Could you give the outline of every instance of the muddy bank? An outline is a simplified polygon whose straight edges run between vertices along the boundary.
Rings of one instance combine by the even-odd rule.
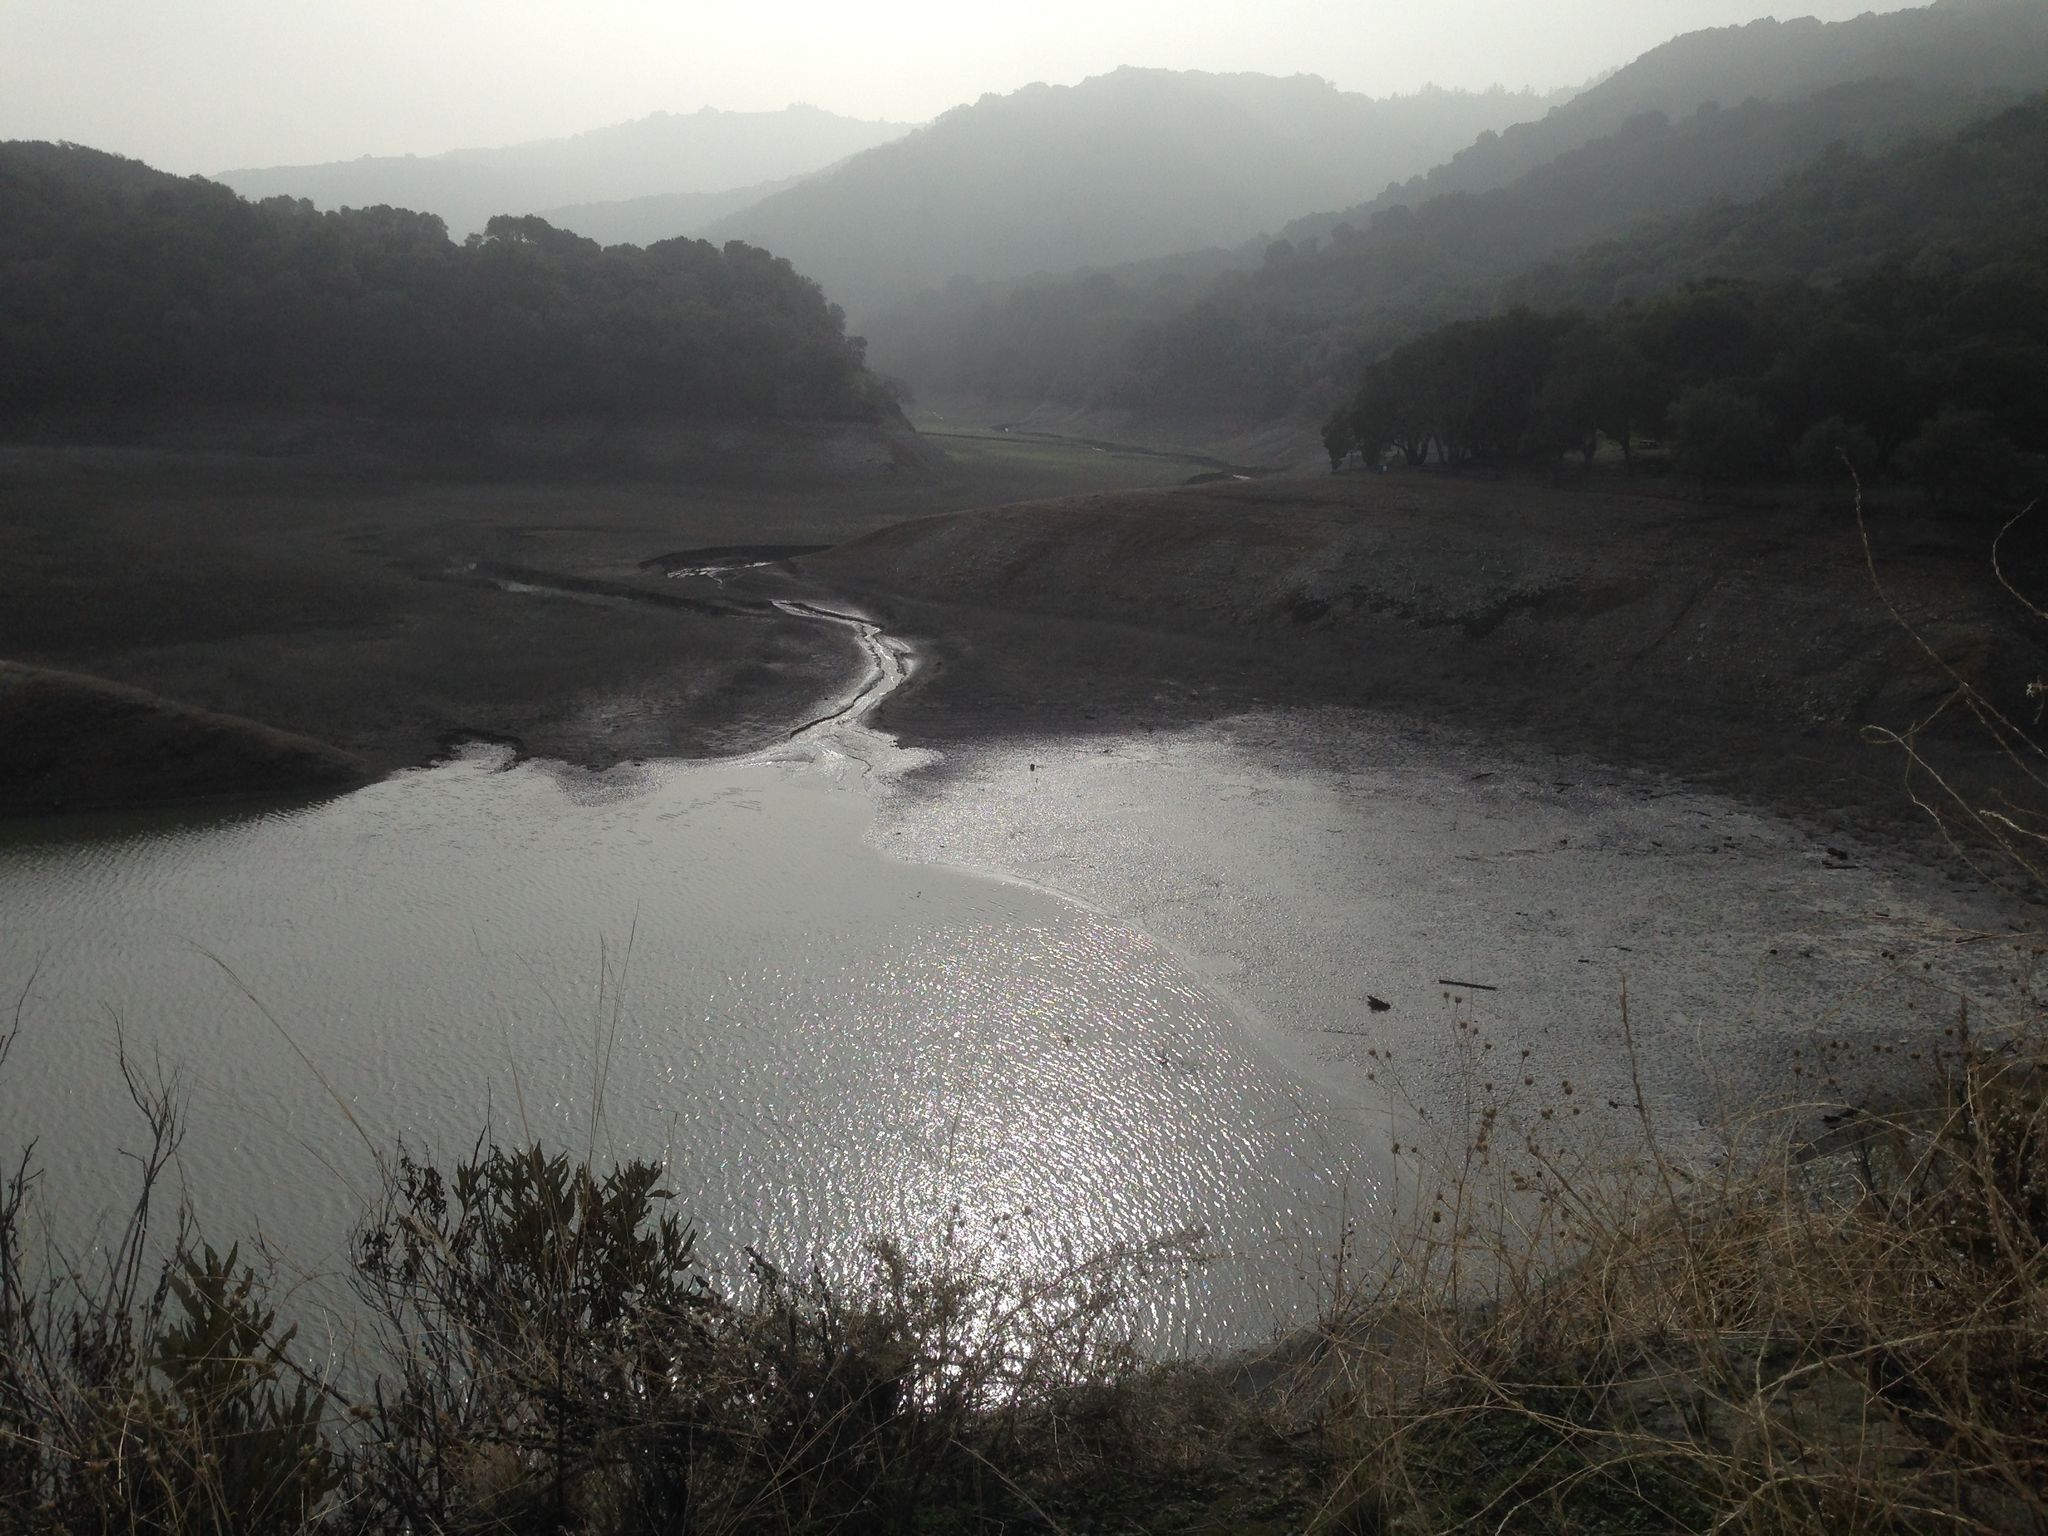
[[[455,740],[478,737],[591,768],[637,759],[723,756],[760,748],[830,705],[863,662],[855,637],[738,597],[726,567],[832,545],[916,515],[1176,472],[1179,467],[1094,453],[1063,457],[1008,444],[984,445],[960,463],[902,432],[842,423],[668,428],[561,422],[501,428],[471,456],[437,443],[413,449],[371,424],[281,416],[110,428],[97,441],[0,442],[0,658],[140,688],[195,710],[242,717],[332,744],[381,772],[434,760]],[[95,797],[154,802],[185,793],[183,779],[132,756],[132,779],[89,763],[91,736],[30,741],[17,731],[0,737],[0,772],[26,783],[45,748],[97,776]],[[268,793],[269,778],[252,773],[246,792]]]
[[[904,783],[884,823],[885,847],[923,859],[999,870],[1085,901],[1164,942],[1262,1026],[1311,1081],[1393,1092],[1431,1121],[1460,1128],[1487,1052],[1526,1065],[1526,1111],[1570,1117],[1575,1137],[1631,1135],[1639,1086],[1666,1147],[1711,1158],[1731,1116],[1814,1094],[1880,1105],[1925,1089],[1917,1057],[1967,995],[1980,1024],[2028,1007],[2019,907],[1944,855],[1902,784],[1899,753],[1864,741],[1867,723],[1907,727],[1953,690],[1953,670],[2031,721],[2026,688],[2047,658],[1985,558],[1990,530],[1939,525],[1911,506],[1880,509],[1871,523],[1884,589],[1932,650],[1922,650],[1872,587],[1851,510],[1734,508],[1473,482],[1354,477],[1026,505],[908,523],[795,563],[806,579],[857,600],[920,645],[920,671],[876,712],[876,725],[942,755]],[[1950,771],[2018,785],[1976,732],[1935,726],[1923,743]]]
[[[335,458],[0,447],[0,657],[140,688],[186,706],[330,743],[379,772],[428,761],[468,736],[583,765],[752,751],[830,706],[863,663],[855,638],[775,607],[773,600],[856,601],[934,658],[876,723],[927,745],[1168,726],[1271,706],[1365,705],[1615,761],[1647,764],[1823,817],[1893,814],[1903,805],[1899,760],[1861,742],[1865,724],[1905,727],[1940,701],[1950,664],[2026,719],[2048,656],[1988,567],[1988,528],[1940,524],[1916,506],[1880,509],[1871,520],[1885,582],[1941,663],[1905,635],[1871,588],[1846,497],[1778,508],[1715,508],[1666,499],[1416,475],[1313,477],[1163,491],[1135,489],[1019,504],[1014,499],[1120,474],[1157,477],[1158,462],[983,444],[949,468],[837,468],[833,435],[790,452],[803,470],[763,463],[747,478],[416,475],[354,470]],[[127,799],[161,799],[179,783],[142,773]],[[1962,772],[1997,775],[1964,750]]]
[[[199,463],[228,466],[267,462],[332,477],[375,473],[416,478],[507,478],[539,474],[556,478],[663,478],[701,483],[760,483],[767,465],[780,483],[807,481],[823,486],[877,472],[930,471],[943,467],[944,457],[896,414],[886,419],[721,420],[607,416],[518,418],[445,416],[399,417],[332,408],[294,407],[74,410],[0,420],[0,456],[28,451],[88,466],[122,460],[176,469]]]
[[[184,802],[271,795],[314,794],[352,788],[371,776],[363,760],[316,740],[236,717],[194,709],[137,689],[90,677],[0,663],[0,787],[0,815],[28,815],[160,801]]]
[[[1858,1105],[1885,1104],[1926,1089],[1914,1057],[1970,997],[1972,1022],[1994,1030],[2026,1009],[2032,944],[2015,949],[2010,906],[1973,881],[1951,882],[1885,839],[1816,828],[1643,770],[1525,749],[1377,710],[1271,708],[1180,728],[949,746],[938,768],[889,785],[878,841],[916,860],[995,870],[1088,904],[1168,947],[1304,1078],[1367,1103],[1386,1096],[1457,1133],[1468,1128],[1469,1090],[1496,1078],[1526,1118],[1552,1106],[1574,1136],[1627,1137],[1637,1130],[1637,1085],[1667,1149],[1708,1157],[1746,1111],[1827,1093]]]
[[[2048,668],[2048,647],[1990,568],[1991,525],[1942,523],[1914,505],[1873,511],[1870,529],[1885,593],[1920,637],[1904,629],[1872,584],[1848,498],[1779,508],[1729,507],[1519,484],[1395,474],[1229,484],[1163,493],[1094,496],[909,521],[797,563],[809,580],[869,602],[932,649],[936,663],[886,708],[879,724],[934,746],[1003,736],[1157,728],[1274,705],[1379,706],[1553,749],[1648,766],[1825,819],[1909,816],[1899,752],[1869,745],[1865,726],[1904,729],[1934,711],[1962,675],[2013,716],[2033,719],[2027,686]],[[2001,772],[1978,732],[1941,722],[1924,740],[1947,766],[1984,782]],[[2011,545],[2006,569],[2024,584],[2030,555]]]

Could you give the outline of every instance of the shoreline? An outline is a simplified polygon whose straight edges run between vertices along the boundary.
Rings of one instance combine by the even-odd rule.
[[[1941,958],[1940,911],[1960,896],[1872,795],[1814,818],[1811,797],[1766,798],[1785,778],[1760,773],[1735,797],[1681,778],[1654,759],[1611,758],[1583,740],[1561,753],[1558,722],[1488,719],[1498,692],[1475,688],[1455,718],[1418,712],[1401,692],[1370,707],[1344,702],[1410,653],[1345,673],[1305,645],[1280,648],[1298,676],[1197,625],[1143,627],[1079,615],[889,599],[824,582],[837,550],[802,566],[689,578],[765,603],[832,605],[802,618],[816,662],[820,622],[849,629],[865,665],[831,671],[831,711],[741,757],[816,731],[820,757],[859,747],[870,731],[890,735],[901,774],[863,774],[874,817],[867,841],[894,859],[995,876],[1134,929],[1225,1002],[1246,1050],[1353,1111],[1402,1103],[1393,1158],[1409,1225],[1339,1244],[1372,1275],[1388,1251],[1403,1285],[1431,1283],[1427,1196],[1479,1115],[1499,1108],[1506,1157],[1540,1124],[1551,1152],[1626,1173],[1644,1135],[1713,1219],[1715,1190],[1748,1189],[1722,1129],[1803,1094],[1790,1159],[1816,1143],[1821,1110],[1886,1110],[1931,1071],[1908,1047],[1937,1037],[1941,1003],[1988,951],[1948,945],[1961,967],[1916,975],[1922,953]],[[1171,1391],[1193,1373],[1228,1400],[1263,1406],[1289,1390],[1321,1395],[1382,1336],[1373,1294],[1401,1326],[1407,1289],[1376,1293],[1369,1278],[1268,1343],[1139,1367],[1124,1389]],[[1534,1267],[1548,1252],[1501,1234],[1501,1210],[1465,1210],[1461,1190],[1454,1240]],[[1466,1299],[1435,1323],[1483,1339],[1497,1314]],[[897,624],[915,637],[916,666],[874,698],[901,640]],[[1526,1270],[1529,1297],[1580,1283],[1569,1267]],[[1748,1202],[1730,1231],[1730,1264],[1750,1263]],[[1206,1124],[1268,1125],[1234,1096]],[[1649,1218],[1702,1228],[1677,1195]],[[1739,762],[1768,739],[1762,726],[1728,744]],[[1620,979],[1638,1010],[1632,1026],[1611,1013]],[[1638,1244],[1643,1227],[1627,1207],[1612,1230]],[[1814,1221],[1810,1199],[1786,1207]]]
[[[1155,733],[1271,710],[1365,709],[1493,743],[1659,774],[1800,820],[1822,835],[1878,838],[1935,865],[1948,856],[1901,785],[1900,762],[1859,739],[1865,724],[1910,724],[1945,687],[1871,592],[1846,521],[1515,484],[1396,474],[1105,493],[892,520],[822,546],[817,518],[752,529],[752,541],[706,544],[586,517],[558,557],[537,561],[539,528],[517,533],[518,561],[478,539],[502,514],[497,492],[459,516],[468,558],[449,564],[447,537],[387,565],[401,579],[392,611],[418,660],[370,653],[374,671],[337,677],[375,633],[333,650],[319,614],[279,615],[297,630],[259,660],[244,639],[133,648],[81,667],[76,645],[53,650],[63,668],[155,694],[167,710],[242,717],[250,730],[336,744],[365,778],[440,760],[454,742],[481,739],[590,770],[663,758],[710,760],[747,755],[840,707],[862,662],[860,644],[820,643],[814,608],[850,608],[919,651],[917,676],[879,705],[874,723],[916,747],[978,749],[1008,740]],[[1997,608],[2008,601],[1969,553],[1975,532],[1888,510],[1872,521],[1902,611],[1942,621],[1932,647],[2003,704],[2048,669],[2048,649]],[[232,782],[197,796],[141,767],[128,784],[64,800],[105,807],[221,802]],[[1996,760],[1951,733],[1941,765],[1973,789],[1995,777]],[[49,794],[0,796],[0,814],[44,811]],[[15,653],[50,667],[48,637]],[[252,771],[250,793],[290,788]]]
[[[1830,1098],[1889,1108],[1922,1087],[1906,1053],[1951,1022],[1954,999],[1973,995],[1986,1022],[2006,1010],[2022,957],[1975,934],[2019,938],[2011,905],[1947,879],[1901,846],[1812,828],[1658,774],[1491,743],[1370,710],[1269,711],[1162,732],[955,745],[887,793],[874,840],[887,852],[1019,880],[1097,910],[1161,943],[1211,985],[1303,1081],[1344,1084],[1353,1103],[1390,1091],[1410,1114],[1450,1121],[1489,1065],[1528,1050],[1525,1101],[1550,1103],[1594,1135],[1628,1131],[1639,1073],[1668,1146],[1710,1162],[1732,1107],[1810,1099],[1831,1076]]]
[[[376,776],[362,759],[329,743],[245,718],[197,708],[106,679],[0,660],[0,738],[17,744],[0,755],[0,819],[166,807],[217,808],[245,802],[337,794],[369,784]],[[88,741],[92,751],[82,756],[74,748]]]
[[[612,456],[588,423],[501,424],[509,439],[493,459],[360,451],[352,431],[290,417],[210,437],[171,433],[153,446],[0,442],[0,658],[142,690],[179,708],[229,716],[331,745],[360,759],[371,776],[434,761],[456,740],[484,739],[591,768],[664,757],[730,757],[767,744],[842,687],[847,658],[804,620],[733,600],[733,550],[783,557],[831,546],[911,516],[1113,484],[1170,483],[1181,467],[1156,458],[1005,443],[955,462],[938,445],[868,428],[794,423],[772,433],[675,429],[677,455]],[[90,798],[103,806],[192,801],[171,776],[137,769],[118,784],[111,772]],[[21,733],[0,734],[0,814],[46,812],[51,794],[8,805],[4,789]],[[83,728],[40,743],[89,768],[93,736]],[[702,573],[671,580],[677,561]]]
[[[932,749],[1044,737],[1155,733],[1277,708],[1370,710],[1505,747],[1655,773],[1804,824],[1821,835],[1874,839],[1944,871],[1962,865],[1908,789],[1905,754],[1866,733],[1917,729],[1960,679],[2016,719],[2032,719],[2027,686],[2048,671],[2048,650],[1990,569],[1990,529],[1940,522],[1911,509],[1871,515],[1871,536],[1886,597],[1871,590],[1853,518],[1842,509],[1787,526],[1781,513],[1426,477],[1387,476],[1099,496],[919,519],[793,563],[800,578],[858,600],[931,655],[917,682],[886,704],[876,723]],[[1939,720],[1915,745],[1966,796],[1998,791],[2017,770],[1981,733]],[[1920,630],[1902,631],[1886,600]]]

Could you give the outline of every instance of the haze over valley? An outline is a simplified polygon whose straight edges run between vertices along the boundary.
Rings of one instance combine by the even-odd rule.
[[[457,238],[480,231],[492,215],[551,213],[555,222],[576,228],[567,207],[655,199],[690,201],[670,204],[684,222],[652,238],[684,234],[790,181],[909,132],[907,124],[859,121],[813,107],[793,106],[779,112],[729,113],[708,107],[686,114],[657,113],[642,119],[559,138],[497,148],[448,151],[434,156],[371,157],[319,165],[225,170],[215,178],[254,201],[277,195],[309,200],[322,209],[389,205],[439,216]],[[577,232],[603,238],[599,227]]]
[[[314,12],[195,0],[144,12],[21,0],[0,79],[0,1531],[315,1533],[1679,1531],[2038,1534],[2048,1465],[2042,692],[2048,660],[2048,14],[2038,0],[1765,8],[1765,0],[1106,5],[671,12],[625,0],[361,0]]]

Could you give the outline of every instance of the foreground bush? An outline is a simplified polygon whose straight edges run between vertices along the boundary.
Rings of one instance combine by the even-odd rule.
[[[356,1284],[381,1321],[379,1377],[352,1395],[295,1359],[255,1270],[194,1242],[182,1224],[161,1273],[146,1264],[151,1196],[178,1145],[175,1104],[130,1076],[153,1136],[136,1207],[94,1283],[82,1270],[32,1280],[23,1259],[24,1209],[34,1177],[24,1163],[0,1199],[0,1532],[749,1532],[965,1529],[1027,1517],[1034,1501],[1118,1457],[1121,1488],[1185,1473],[1180,1454],[1130,1456],[1143,1437],[1124,1425],[1141,1372],[1119,1320],[1130,1283],[1187,1258],[1186,1239],[1143,1244],[1043,1276],[1014,1276],[952,1234],[935,1262],[917,1267],[887,1244],[872,1244],[865,1279],[843,1284],[787,1273],[749,1251],[745,1285],[723,1290],[704,1269],[655,1167],[633,1162],[603,1173],[542,1149],[486,1147],[447,1174],[402,1157],[356,1247]]]
[[[389,1208],[362,1238],[358,1270],[403,1341],[401,1380],[367,1411],[374,1436],[350,1465],[380,1523],[435,1530],[684,1530],[911,1529],[924,1508],[987,1508],[987,1482],[1029,1473],[1039,1453],[1034,1439],[1131,1374],[1135,1365],[1112,1325],[1121,1282],[1169,1255],[1168,1244],[1119,1254],[1040,1280],[1003,1280],[954,1245],[940,1264],[917,1270],[889,1245],[874,1245],[866,1283],[834,1288],[818,1276],[796,1279],[750,1252],[751,1295],[723,1293],[699,1265],[680,1219],[654,1213],[667,1197],[652,1166],[632,1163],[602,1177],[558,1154],[490,1149],[445,1181],[437,1171],[404,1161]]]
[[[1629,1156],[1577,1154],[1483,1106],[1480,1135],[1421,1179],[1425,1207],[1398,1281],[1357,1284],[1326,1324],[1321,1415],[1339,1477],[1328,1511],[1332,1530],[1862,1532],[2048,1530],[2048,1052],[2039,1036],[1991,1048],[1957,1026],[1933,1097],[1910,1113],[1846,1116],[1829,1150],[1800,1142],[1788,1117],[1745,1127],[1719,1174],[1688,1173],[1662,1157],[1647,1118]]]
[[[130,1077],[153,1134],[135,1214],[96,1272],[31,1282],[23,1258],[24,1165],[0,1200],[0,1530],[277,1532],[1324,1531],[2036,1532],[2048,1529],[2048,1042],[2037,1029],[1989,1043],[1958,1023],[1945,1043],[1931,1093],[1913,1112],[1846,1119],[1825,1148],[1801,1143],[1791,1119],[1744,1127],[1711,1177],[1664,1158],[1645,1114],[1633,1145],[1596,1151],[1560,1133],[1572,1095],[1533,1108],[1485,1086],[1462,1136],[1426,1152],[1403,1147],[1409,1219],[1351,1245],[1317,1326],[1256,1359],[1165,1366],[1140,1361],[1118,1321],[1129,1288],[1190,1254],[1186,1240],[1135,1247],[1049,1277],[1010,1276],[956,1238],[928,1265],[877,1244],[861,1283],[792,1276],[750,1253],[746,1283],[720,1287],[647,1164],[600,1171],[539,1149],[484,1148],[449,1174],[403,1159],[358,1243],[357,1284],[382,1321],[383,1375],[354,1395],[311,1372],[251,1269],[180,1234],[168,1266],[146,1262],[149,1189],[177,1146],[173,1106]]]

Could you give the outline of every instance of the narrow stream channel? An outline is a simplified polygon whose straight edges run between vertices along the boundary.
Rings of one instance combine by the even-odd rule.
[[[793,728],[788,734],[793,741],[826,726],[842,723],[860,725],[889,694],[908,680],[915,660],[909,646],[886,635],[879,625],[857,616],[794,600],[774,600],[773,607],[788,615],[853,629],[868,660],[868,670],[849,697],[829,711]]]

